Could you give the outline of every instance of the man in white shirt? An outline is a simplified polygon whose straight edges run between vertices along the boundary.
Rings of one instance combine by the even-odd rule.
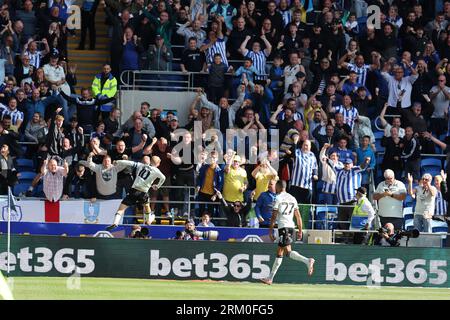
[[[393,171],[387,168],[384,173],[385,180],[378,185],[373,196],[374,200],[378,201],[378,214],[380,218],[381,225],[384,225],[388,223],[392,223],[396,229],[403,229],[403,202],[406,198],[406,186],[400,181],[395,179],[395,175]]]
[[[411,75],[404,77],[404,69],[400,66],[396,66],[392,69],[394,74],[392,77],[386,70],[383,72],[381,72],[382,75],[388,83],[389,94],[388,101],[389,106],[395,108],[399,105],[404,109],[411,107],[411,98],[412,86],[418,78],[418,73],[416,69],[412,67],[412,64],[408,64],[407,66],[411,71]]]
[[[413,178],[411,174],[408,174],[408,191],[410,195],[416,199],[416,203],[414,215],[414,228],[422,232],[432,232],[431,227],[431,219],[434,214],[435,206],[435,200],[437,193],[437,188],[431,185],[432,177],[430,174],[426,173],[422,177],[417,187],[413,189],[412,186]]]
[[[315,261],[313,258],[308,258],[301,255],[297,252],[291,250],[291,245],[293,241],[293,235],[295,231],[295,225],[293,219],[295,215],[297,221],[298,229],[298,239],[301,240],[302,234],[302,220],[298,208],[297,200],[293,196],[286,192],[286,183],[280,179],[276,184],[277,197],[273,206],[273,211],[270,224],[269,232],[269,236],[272,241],[274,241],[273,229],[276,220],[278,226],[279,244],[278,242],[277,256],[272,267],[269,277],[261,279],[262,282],[271,286],[274,277],[283,260],[284,255],[294,260],[302,262],[308,267],[308,275],[311,276],[313,272],[313,268]]]
[[[431,131],[435,133],[438,137],[443,134],[447,132],[447,127],[448,123],[447,121],[449,104],[450,102],[450,87],[446,86],[446,76],[441,74],[438,78],[438,84],[432,87],[430,91],[430,98],[432,102],[434,108],[431,117]]]
[[[51,53],[50,58],[50,62],[42,67],[43,69],[45,78],[50,84],[53,91],[57,91],[62,90],[67,96],[71,95],[70,87],[66,81],[65,77],[65,73],[63,67],[58,64],[59,56],[58,50],[54,48]],[[75,111],[75,109],[71,110],[72,112],[69,113],[69,108],[67,100],[60,95],[58,95],[59,102],[62,107],[63,115],[67,123]]]

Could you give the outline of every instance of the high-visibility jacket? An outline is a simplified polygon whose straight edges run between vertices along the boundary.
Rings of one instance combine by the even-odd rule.
[[[111,74],[110,74],[108,78],[105,82],[102,87],[101,83],[102,73],[98,73],[95,77],[92,84],[92,90],[94,97],[96,97],[100,95],[105,96],[109,98],[111,98],[115,96],[117,91],[117,81],[115,77]]]

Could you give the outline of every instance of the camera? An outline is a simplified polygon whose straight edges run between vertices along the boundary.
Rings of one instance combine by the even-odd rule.
[[[217,240],[218,236],[218,231],[213,230],[207,231],[201,231],[195,230],[192,232],[195,236],[200,237],[206,240]]]
[[[194,231],[187,230],[183,230],[185,231],[178,230],[176,233],[175,239],[180,240],[194,240],[194,237],[202,238],[205,240],[213,240],[211,241],[217,240],[218,236],[218,231],[212,230],[208,231],[204,231],[192,230]]]
[[[399,230],[395,231],[393,235],[391,235],[388,240],[387,238],[386,241],[392,246],[398,246],[400,245],[400,241],[403,237],[407,237],[407,241],[411,238],[418,238],[420,234],[419,230],[415,229],[407,231],[408,230]],[[388,234],[389,232],[390,231],[386,228],[382,227],[377,230],[380,236],[384,234]]]
[[[147,227],[141,227],[138,229],[136,229],[131,232],[130,237],[136,239],[147,239],[149,235],[149,231]]]

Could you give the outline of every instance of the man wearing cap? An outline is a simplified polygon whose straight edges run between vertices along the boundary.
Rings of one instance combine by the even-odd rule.
[[[172,71],[172,66],[171,62],[172,62],[173,55],[172,51],[169,46],[165,45],[163,37],[159,34],[156,35],[155,45],[150,45],[148,51],[148,56],[149,70],[162,71]]]
[[[353,167],[353,159],[348,158],[342,161],[345,166],[341,169],[336,168],[337,175],[336,180],[336,191],[339,205],[343,205],[339,209],[338,215],[339,229],[344,230],[348,230],[349,226],[348,222],[353,211],[352,207],[355,203],[356,191],[361,185],[361,174],[370,162],[370,158],[366,158],[362,165],[357,167]]]
[[[70,87],[66,81],[66,77],[65,75],[64,68],[58,64],[59,56],[59,52],[55,47],[51,52],[50,58],[50,62],[43,67],[44,75],[46,80],[51,84],[53,93],[60,90],[64,91],[65,95],[70,95],[71,93]],[[62,110],[65,120],[68,121],[75,111],[75,108],[71,108],[69,111],[69,106],[67,101],[61,96],[57,97],[63,109]]]
[[[367,221],[364,227],[365,230],[369,230],[371,226],[373,220],[375,216],[375,212],[370,202],[367,197],[367,189],[364,187],[360,187],[356,189],[356,204],[353,210],[352,216],[367,217]]]

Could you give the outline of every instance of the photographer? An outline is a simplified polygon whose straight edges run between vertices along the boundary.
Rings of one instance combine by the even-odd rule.
[[[391,223],[386,223],[383,228],[380,228],[377,235],[375,235],[375,239],[374,244],[380,246],[398,246],[399,244],[398,240],[394,231],[394,225]]]
[[[213,240],[213,241],[218,239],[218,232],[213,230],[209,231],[200,231],[196,230],[195,224],[193,220],[191,219],[190,219],[185,222],[185,230],[183,231],[178,231],[177,230],[175,239],[178,240]]]
[[[151,239],[150,235],[149,237],[149,232],[148,228],[139,226],[140,225],[133,225],[132,228],[132,230],[129,236],[129,238],[140,239]]]
[[[190,219],[185,222],[185,230],[183,231],[177,231],[175,240],[176,239],[179,240],[201,240],[201,237],[196,234],[195,231],[196,231],[195,224],[193,220]]]

